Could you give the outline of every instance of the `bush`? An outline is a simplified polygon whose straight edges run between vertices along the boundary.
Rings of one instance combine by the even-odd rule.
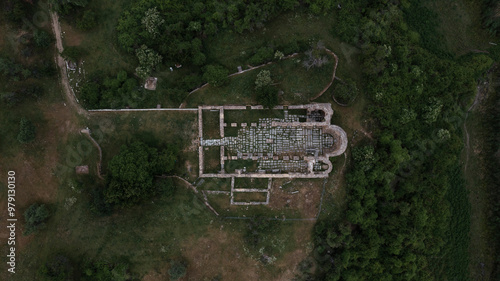
[[[53,39],[50,34],[40,29],[38,29],[34,31],[33,35],[33,39],[36,46],[40,48],[45,48],[49,46],[52,43]]]
[[[23,117],[20,122],[20,128],[19,133],[17,137],[18,141],[23,144],[31,142],[35,139],[36,134],[36,130],[34,125],[33,125],[31,121]]]
[[[40,229],[43,229],[45,226],[45,222],[49,216],[49,212],[47,208],[46,208],[44,204],[39,204],[35,203],[30,206],[24,213],[25,221],[25,230],[23,234],[28,235],[35,232]]]
[[[183,263],[177,261],[173,261],[170,265],[171,265],[170,269],[168,270],[170,278],[170,280],[178,280],[184,276],[185,276],[186,272],[186,265]]]
[[[249,64],[254,65],[258,65],[267,62],[271,61],[274,57],[274,52],[273,48],[267,47],[263,47],[259,49],[258,49],[256,53],[249,59]]]
[[[216,87],[219,87],[225,85],[228,81],[228,73],[229,73],[227,69],[219,65],[207,65],[205,69],[203,76],[203,80],[207,82]]]

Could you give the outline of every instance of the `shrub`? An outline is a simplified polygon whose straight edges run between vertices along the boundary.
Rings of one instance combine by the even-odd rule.
[[[33,125],[31,121],[23,117],[20,122],[20,128],[19,133],[17,137],[18,141],[23,144],[31,142],[35,139],[36,134],[36,130],[34,125]]]
[[[178,280],[184,276],[185,276],[186,272],[186,266],[184,263],[176,261],[172,261],[170,265],[171,265],[170,269],[168,270],[170,278],[170,280]]]
[[[263,47],[259,49],[258,49],[256,53],[249,59],[249,64],[253,65],[257,65],[262,64],[262,63],[271,61],[274,57],[274,51],[272,48],[268,47]]]
[[[33,35],[33,39],[36,46],[40,48],[45,48],[49,46],[52,43],[53,39],[50,35],[50,34],[43,30],[39,29],[38,29],[34,31]]]
[[[25,221],[25,230],[23,234],[28,235],[36,231],[45,227],[45,222],[49,216],[49,212],[47,208],[46,208],[44,204],[39,204],[35,203],[30,206],[24,213]]]

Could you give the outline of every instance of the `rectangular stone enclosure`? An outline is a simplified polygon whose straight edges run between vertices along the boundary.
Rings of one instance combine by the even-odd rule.
[[[278,106],[272,109],[264,109],[260,106],[202,106],[198,107],[199,121],[199,149],[200,177],[217,177],[222,178],[237,177],[268,178],[326,178],[333,168],[329,158],[343,154],[347,146],[347,136],[343,129],[330,123],[333,112],[330,104],[315,103],[306,105]],[[203,113],[209,110],[212,114],[217,112],[219,116],[218,124],[203,121]],[[212,163],[219,161],[220,172],[215,173],[213,169],[205,172],[205,161]],[[206,147],[219,147],[220,155],[206,154]],[[204,134],[204,130],[214,132],[220,131],[220,136],[214,138],[214,134]],[[212,138],[203,138],[208,135]]]

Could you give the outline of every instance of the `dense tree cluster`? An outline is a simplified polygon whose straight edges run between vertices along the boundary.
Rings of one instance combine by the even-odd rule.
[[[226,84],[227,84],[229,71],[225,68],[223,66],[217,65],[207,65],[204,72],[203,76],[203,80],[206,81],[212,85],[216,87],[222,86]]]
[[[130,205],[159,193],[158,185],[154,185],[154,176],[166,174],[170,172],[174,169],[177,158],[177,149],[174,147],[168,147],[160,151],[141,142],[134,142],[127,146],[123,146],[120,151],[110,162],[108,167],[110,175],[108,184],[105,193],[106,200],[109,204],[122,205]]]
[[[409,13],[425,11],[416,1],[412,1],[411,11],[403,4],[400,8],[392,1],[361,2],[348,0],[337,13],[341,19],[348,19],[350,23],[339,23],[334,32],[349,43],[357,45],[362,51],[364,89],[370,98],[369,117],[378,122],[373,142],[356,148],[352,152],[353,164],[347,174],[347,211],[345,217],[335,222],[325,220],[318,223],[316,229],[318,250],[325,258],[321,259],[322,274],[329,280],[444,280],[447,273],[448,251],[455,246],[450,244],[450,216],[457,216],[450,207],[448,196],[464,186],[457,184],[460,173],[456,173],[458,157],[463,145],[460,132],[465,105],[471,101],[477,75],[491,66],[492,60],[476,54],[470,58],[454,60],[437,44],[413,39],[437,34],[435,27],[406,24],[406,20],[413,20]]]
[[[90,75],[88,81],[82,86],[80,94],[81,100],[85,107],[90,108],[121,108],[129,106],[134,106],[142,97],[141,90],[139,87],[138,81],[134,78],[129,76],[125,71],[121,71],[114,77],[103,78],[102,74],[98,72]]]

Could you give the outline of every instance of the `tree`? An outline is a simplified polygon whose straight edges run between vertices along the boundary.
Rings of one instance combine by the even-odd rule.
[[[44,48],[48,47],[51,43],[52,42],[52,38],[50,35],[50,34],[43,30],[39,29],[38,29],[34,31],[33,35],[33,39],[36,46],[40,48]]]
[[[262,88],[263,87],[268,86],[272,83],[271,74],[269,70],[261,70],[257,75],[256,82],[255,80],[256,89]]]
[[[275,55],[273,48],[267,47],[262,47],[257,50],[257,52],[249,59],[249,63],[252,65],[257,65],[266,62],[271,61],[274,57],[274,53]]]
[[[204,68],[206,69],[205,70],[203,76],[203,80],[206,81],[216,87],[219,87],[225,85],[228,81],[228,70],[225,68],[219,65],[209,65]]]
[[[110,174],[109,182],[105,194],[107,203],[122,205],[131,205],[151,196],[159,192],[154,188],[153,181],[154,175],[164,174],[169,172],[173,169],[176,158],[171,152],[172,148],[168,148],[160,154],[157,149],[149,146],[141,142],[135,142],[128,146],[122,146],[120,153],[111,160],[108,167]]]
[[[258,102],[262,104],[264,107],[268,108],[272,108],[278,105],[278,99],[277,90],[273,87],[269,85],[259,88],[257,95]]]
[[[17,137],[18,141],[23,144],[31,142],[35,139],[36,134],[36,130],[34,125],[33,125],[31,121],[23,117],[20,122],[20,128],[19,133]]]
[[[24,213],[25,221],[25,230],[23,234],[28,235],[36,231],[45,227],[45,222],[49,216],[49,212],[47,208],[46,208],[44,204],[39,204],[35,203],[30,206]]]
[[[150,35],[154,38],[153,39],[157,37],[160,33],[160,29],[165,22],[162,18],[156,7],[149,9],[146,11],[144,16],[141,21],[142,24]]]
[[[136,73],[142,78],[147,78],[150,74],[155,68],[156,66],[162,62],[162,56],[160,55],[152,49],[148,48],[146,45],[142,45],[139,49],[136,50],[136,55],[139,61],[140,66],[136,68]]]
[[[185,276],[186,272],[186,266],[184,263],[177,261],[172,261],[170,264],[171,266],[169,270],[168,271],[170,276],[170,280],[178,280],[184,276]]]

